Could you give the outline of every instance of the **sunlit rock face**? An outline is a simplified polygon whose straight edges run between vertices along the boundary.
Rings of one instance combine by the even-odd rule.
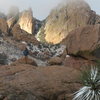
[[[53,10],[52,11],[50,15],[48,17],[46,21],[46,24],[44,28],[45,32],[44,35],[45,33],[45,38],[47,42],[55,44],[60,43],[69,33],[70,32],[75,29],[81,26],[84,26],[90,24],[88,25],[92,24],[91,25],[95,24],[95,19],[96,15],[94,11],[92,11],[88,4],[83,0],[71,0],[62,6],[59,5],[58,7]]]
[[[34,32],[35,20],[33,18],[32,10],[30,9],[28,10],[27,10],[23,12],[22,13],[20,18],[19,19],[18,23],[20,26],[20,28],[30,34],[32,34]]]
[[[8,18],[7,23],[9,28],[12,28],[16,22],[16,18],[14,17],[13,17],[9,19]]]

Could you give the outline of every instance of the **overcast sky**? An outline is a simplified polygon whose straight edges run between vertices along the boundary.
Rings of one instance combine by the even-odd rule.
[[[50,12],[51,10],[52,9],[57,6],[60,2],[64,1],[62,0],[0,0],[0,11],[4,11],[7,12],[10,6],[16,6],[20,9],[23,10],[28,8],[31,7],[33,11],[33,16],[36,17],[36,18],[41,20],[46,18]],[[100,0],[86,0],[89,4],[93,10],[95,10],[99,15],[100,13]]]

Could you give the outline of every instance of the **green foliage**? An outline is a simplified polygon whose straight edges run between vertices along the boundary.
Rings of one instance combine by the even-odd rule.
[[[100,73],[98,67],[99,66],[92,66],[90,70],[83,71],[81,76],[81,80],[84,86],[85,87],[83,87],[78,91],[75,93],[75,96],[73,100],[100,100]]]

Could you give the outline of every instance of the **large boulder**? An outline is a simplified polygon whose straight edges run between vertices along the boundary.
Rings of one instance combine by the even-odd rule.
[[[22,13],[19,19],[18,23],[20,26],[20,28],[30,34],[33,34],[35,29],[35,19],[33,18],[33,14],[31,9],[30,9],[28,10],[27,10],[23,12]]]
[[[22,30],[18,24],[15,24],[14,27],[13,27],[11,32],[13,36],[16,40],[25,41],[28,43],[38,44],[39,43],[34,36],[27,33],[26,31]]]
[[[34,94],[34,96],[39,97],[37,98],[41,97],[43,100],[68,100],[68,95],[71,94],[70,96],[72,97],[72,95],[75,91],[79,89],[81,85],[80,82],[80,80],[78,78],[80,74],[80,71],[76,69],[69,66],[68,67],[60,66],[54,66],[40,67],[36,67],[29,65],[25,65],[20,64],[22,65],[10,66],[0,66],[0,81],[1,79],[0,88],[0,96],[8,94],[7,98],[8,97],[15,93],[12,91],[16,90],[14,91],[18,93],[18,90],[22,91],[26,91],[26,92]],[[63,94],[67,94],[65,99],[64,95],[63,97],[63,99],[60,99],[60,95],[61,97]],[[24,94],[26,93],[24,92],[23,92],[18,95]],[[24,95],[23,96],[23,97],[25,96],[26,97],[27,95],[28,94]],[[28,99],[20,99],[23,100],[28,100]],[[12,100],[11,98],[10,100]],[[13,100],[15,100],[14,98]],[[20,100],[19,98],[18,100]],[[31,99],[33,100],[35,99]],[[39,100],[41,100],[40,98]],[[70,98],[69,100],[71,100]],[[16,96],[15,97],[16,99]],[[30,99],[29,100],[32,100]]]
[[[6,35],[8,34],[8,26],[6,20],[2,18],[0,18],[0,31]]]
[[[66,46],[68,54],[76,55],[76,56],[78,55],[83,56],[85,57],[90,55],[90,54],[94,55],[94,51],[96,54],[97,49],[98,50],[100,46],[100,26],[99,24],[97,25],[89,25],[82,27],[78,28],[70,33],[67,37],[63,42]],[[97,55],[100,56],[99,52]]]
[[[48,17],[47,17],[45,26],[44,27],[45,40],[50,43],[56,44],[61,42],[69,33],[70,32],[75,29],[81,26],[90,25],[91,23],[91,25],[95,24],[96,18],[96,14],[95,12],[91,10],[90,6],[83,0],[69,0],[67,3],[62,6],[59,6],[53,10],[52,11]]]

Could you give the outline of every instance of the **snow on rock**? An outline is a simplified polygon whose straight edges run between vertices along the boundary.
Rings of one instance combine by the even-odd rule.
[[[20,51],[17,47],[16,47],[12,45],[11,44],[4,41],[2,40],[4,39],[0,38],[0,51],[1,55],[3,52],[7,57],[7,64],[9,64],[13,61],[19,59],[22,55],[21,49]]]
[[[27,46],[29,50],[34,54],[30,55],[39,59],[44,60],[48,59],[52,57],[60,56],[63,52],[65,48],[65,46],[63,45],[53,45],[41,44],[37,46],[35,46],[32,44],[28,44],[28,46]]]

